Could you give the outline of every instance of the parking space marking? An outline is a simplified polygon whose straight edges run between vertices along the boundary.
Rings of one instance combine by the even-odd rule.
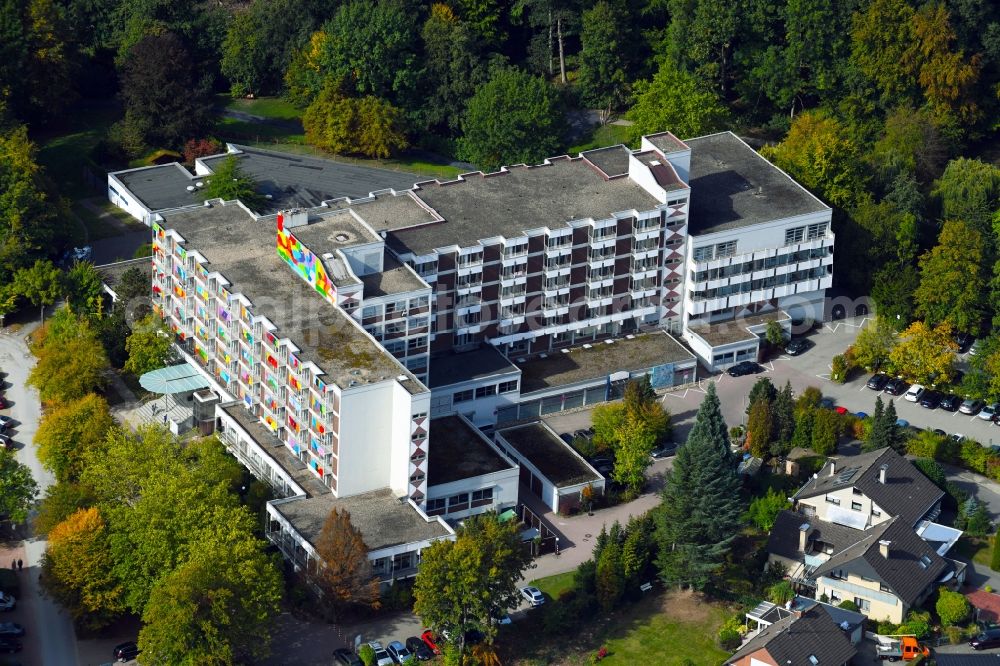
[[[840,326],[861,329],[870,318],[866,316],[858,324],[850,323],[846,320],[841,320],[831,326],[829,323],[824,323],[823,327],[832,332],[837,332]]]

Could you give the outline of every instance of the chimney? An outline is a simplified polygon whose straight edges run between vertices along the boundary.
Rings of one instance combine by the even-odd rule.
[[[808,545],[808,538],[810,531],[810,523],[803,523],[799,529],[799,551],[805,553]]]
[[[886,540],[879,540],[879,551],[883,558],[889,559],[889,549],[892,541]]]
[[[837,467],[836,460],[831,459],[829,462],[829,470],[830,468],[829,476],[835,476],[837,469]]]
[[[886,479],[888,467],[887,463],[880,466],[879,473],[879,482],[884,485],[886,483]]]

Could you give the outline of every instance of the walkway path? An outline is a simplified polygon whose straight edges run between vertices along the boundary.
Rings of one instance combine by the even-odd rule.
[[[0,550],[0,563],[9,566],[10,557],[20,557],[24,562],[24,570],[21,574],[21,590],[17,608],[9,619],[25,625],[23,661],[29,664],[57,664],[71,666],[78,663],[74,629],[70,617],[55,603],[41,594],[38,579],[41,561],[47,541],[30,536],[24,540],[3,544],[4,550]],[[33,442],[41,410],[37,392],[26,385],[28,374],[35,361],[23,339],[37,327],[36,321],[13,333],[7,328],[0,336],[0,365],[5,373],[6,396],[12,405],[7,413],[14,421],[13,434],[17,459],[30,468],[39,487],[41,497],[54,482],[52,474],[42,467],[38,460]]]

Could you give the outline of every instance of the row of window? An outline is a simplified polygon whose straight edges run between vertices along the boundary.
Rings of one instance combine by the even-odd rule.
[[[487,488],[467,493],[462,493],[446,498],[441,498],[431,499],[426,502],[425,511],[430,515],[442,513],[448,513],[467,510],[471,507],[481,506],[493,503],[493,488]]]
[[[752,280],[722,287],[694,292],[692,296],[695,301],[725,297],[730,295],[760,290],[824,277],[832,272],[832,267],[825,267],[821,266],[810,270],[798,271],[757,280]]]
[[[786,230],[785,237],[785,244],[792,244],[815,239],[825,236],[827,232],[828,223],[822,222]]]
[[[406,311],[408,309],[418,309],[428,307],[430,301],[429,296],[423,296],[407,300],[404,299],[380,305],[367,306],[362,309],[362,318],[368,318],[377,316],[383,313],[383,306],[385,315],[389,315]]]
[[[453,404],[457,404],[500,394],[516,392],[518,389],[518,380],[511,380],[492,385],[484,386],[473,389],[459,391],[453,394]]]
[[[833,253],[833,247],[829,248],[817,248],[810,250],[804,250],[775,256],[702,271],[692,272],[692,279],[697,282],[712,280],[736,276],[744,274],[810,260],[820,259]]]

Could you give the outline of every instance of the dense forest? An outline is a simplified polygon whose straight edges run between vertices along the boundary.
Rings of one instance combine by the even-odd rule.
[[[280,97],[297,108],[307,143],[333,154],[381,157],[419,151],[492,169],[504,164],[535,161],[585,143],[590,121],[625,120],[615,137],[634,142],[641,133],[669,129],[682,138],[732,128],[835,208],[839,287],[854,295],[871,294],[884,315],[901,327],[918,318],[978,333],[1000,309],[1000,173],[996,140],[1000,106],[1000,5],[990,0],[461,0],[431,3],[414,0],[215,0],[0,0],[0,96],[3,106],[0,163],[0,282],[50,249],[59,233],[65,194],[36,165],[34,138],[53,134],[82,107],[113,100],[118,115],[95,150],[97,163],[122,166],[154,149],[217,149],[219,98]]]

